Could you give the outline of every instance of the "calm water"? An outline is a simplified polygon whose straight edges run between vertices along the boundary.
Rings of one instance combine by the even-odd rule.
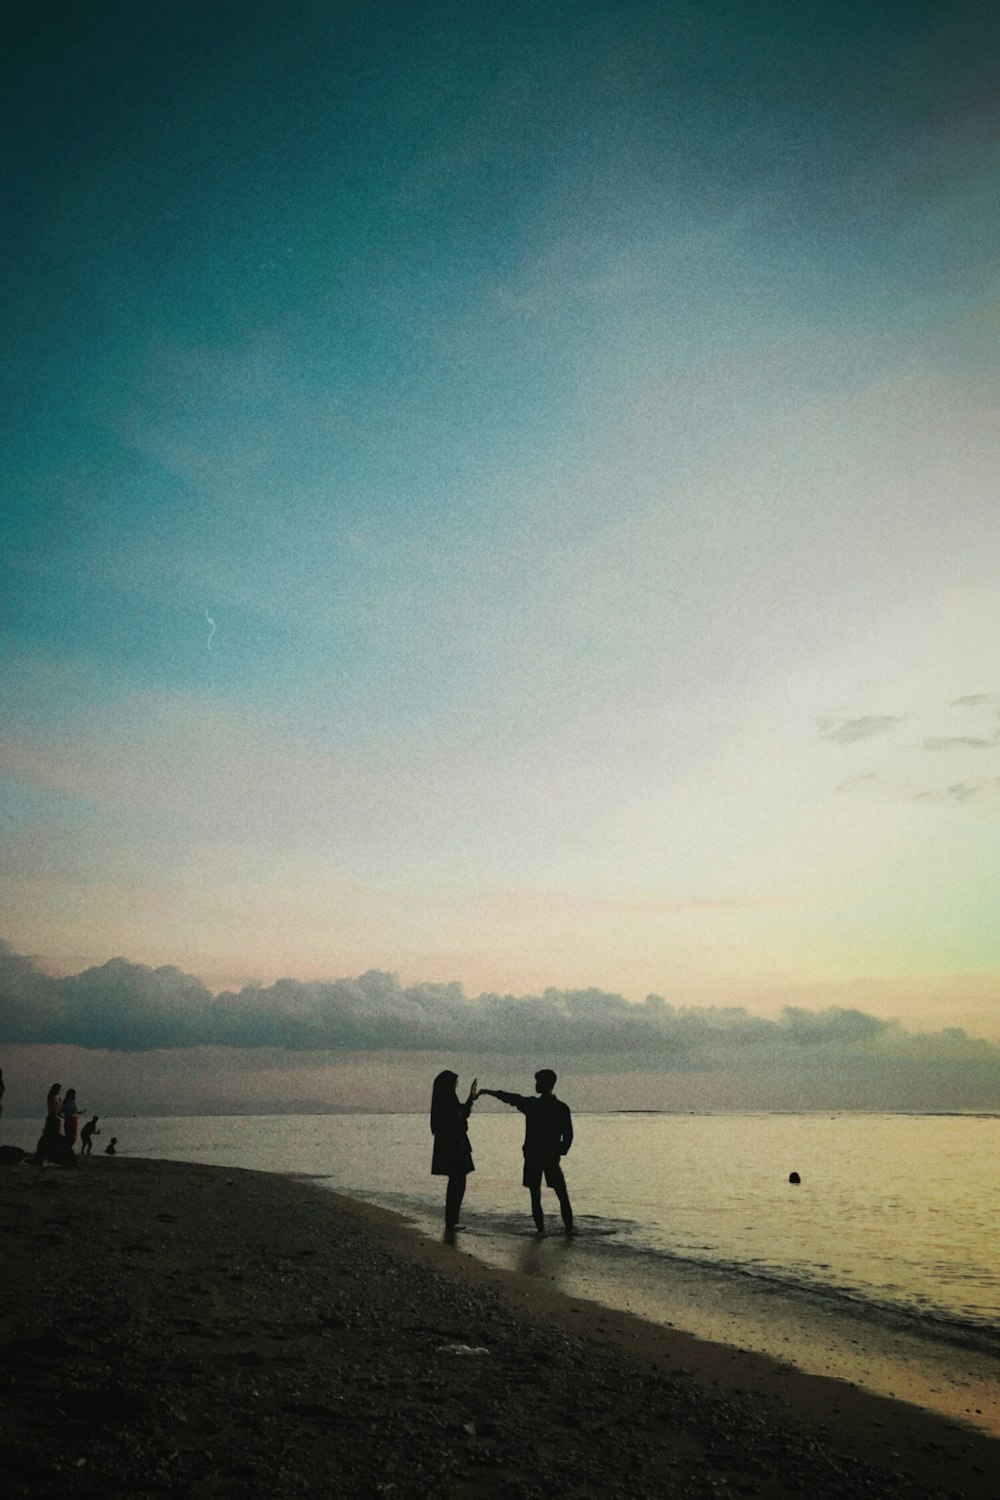
[[[1000,1117],[754,1115],[674,1116],[640,1115],[578,1115],[577,1140],[565,1167],[580,1228],[582,1252],[653,1268],[709,1268],[780,1290],[805,1291],[916,1320],[993,1347],[1000,1324]],[[430,1139],[424,1115],[132,1119],[113,1126],[127,1153],[316,1175],[335,1189],[402,1211],[426,1228],[438,1226],[444,1183],[429,1176]],[[473,1117],[471,1133],[476,1161],[463,1216],[472,1234],[463,1244],[476,1254],[477,1240],[529,1231],[526,1191],[520,1186],[520,1116],[481,1113]],[[802,1177],[799,1187],[787,1182],[792,1169]],[[543,1194],[558,1226],[553,1196]]]

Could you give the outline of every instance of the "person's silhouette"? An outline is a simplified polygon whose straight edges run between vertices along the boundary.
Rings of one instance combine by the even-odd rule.
[[[458,1222],[461,1205],[465,1194],[467,1174],[475,1170],[468,1135],[468,1119],[477,1094],[475,1079],[464,1105],[457,1097],[457,1073],[443,1070],[434,1080],[430,1116],[430,1126],[434,1139],[431,1173],[448,1177],[445,1208],[445,1232],[453,1232],[461,1227]]]
[[[59,1165],[77,1166],[76,1156],[63,1134],[62,1103],[61,1084],[55,1082],[48,1092],[45,1123],[36,1148],[35,1160],[40,1166],[48,1162]]]
[[[71,1151],[77,1139],[80,1110],[77,1101],[75,1088],[68,1088],[61,1109],[63,1124],[63,1132],[68,1150]]]
[[[111,1156],[118,1154],[116,1150],[117,1141],[117,1137],[112,1137],[109,1143],[105,1148],[105,1154]]]
[[[479,1095],[490,1095],[519,1110],[525,1117],[523,1185],[529,1189],[532,1217],[539,1235],[546,1232],[541,1200],[542,1179],[556,1194],[566,1232],[573,1233],[573,1214],[560,1161],[568,1152],[573,1140],[572,1112],[553,1092],[558,1077],[550,1068],[535,1073],[535,1089],[539,1097],[525,1096],[500,1090],[480,1089]]]
[[[87,1155],[92,1154],[93,1136],[102,1134],[97,1128],[99,1116],[95,1114],[90,1121],[84,1124],[80,1132],[81,1148],[81,1155]]]

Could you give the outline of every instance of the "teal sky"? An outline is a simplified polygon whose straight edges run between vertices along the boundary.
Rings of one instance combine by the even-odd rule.
[[[118,955],[198,973],[211,987],[382,970],[493,991],[583,985],[702,1004],[861,1003],[868,1012],[1000,1036],[996,894],[1000,863],[1000,432],[997,404],[998,9],[985,3],[380,4],[35,0],[2,9],[5,217],[0,786],[3,790],[5,938],[61,974]]]

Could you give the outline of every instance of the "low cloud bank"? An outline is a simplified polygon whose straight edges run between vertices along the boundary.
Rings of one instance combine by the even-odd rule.
[[[1000,1072],[1000,1049],[957,1028],[917,1035],[859,1010],[833,1007],[818,1012],[787,1006],[777,1021],[756,1016],[742,1008],[679,1008],[652,994],[639,1004],[599,990],[549,990],[534,996],[485,994],[470,999],[459,984],[419,984],[403,988],[395,975],[373,970],[357,978],[310,982],[287,980],[214,996],[201,981],[170,966],[154,969],[119,958],[71,977],[55,979],[0,941],[0,1043],[11,1045],[64,1045],[121,1052],[218,1047],[245,1049],[276,1048],[298,1053],[451,1052],[595,1059],[634,1069],[683,1071],[768,1068],[855,1059],[986,1064]]]

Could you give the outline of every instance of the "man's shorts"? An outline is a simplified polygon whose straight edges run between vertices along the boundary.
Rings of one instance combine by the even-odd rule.
[[[559,1158],[531,1158],[525,1157],[522,1181],[523,1186],[530,1189],[540,1188],[543,1176],[547,1186],[557,1191],[565,1186],[565,1181]]]

